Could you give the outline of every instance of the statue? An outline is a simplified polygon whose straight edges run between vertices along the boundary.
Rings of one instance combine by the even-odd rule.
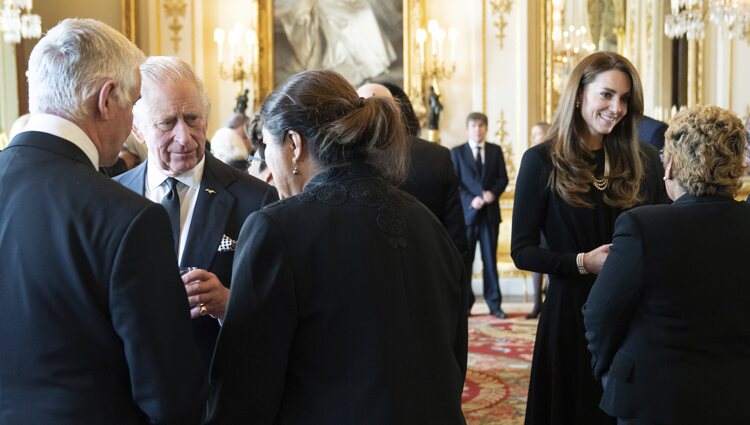
[[[429,86],[429,101],[428,124],[428,129],[433,130],[438,130],[439,126],[439,122],[440,114],[442,110],[442,105],[440,102],[439,94],[436,93],[434,86]]]
[[[235,113],[242,114],[244,115],[246,110],[248,106],[248,97],[249,89],[245,89],[243,93],[238,96],[236,102],[237,100],[236,106],[234,110]]]

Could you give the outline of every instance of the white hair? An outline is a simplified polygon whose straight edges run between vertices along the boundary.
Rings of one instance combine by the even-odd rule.
[[[140,67],[142,81],[141,88],[141,93],[147,93],[150,87],[158,86],[167,84],[171,82],[184,80],[192,82],[197,88],[202,106],[204,110],[204,119],[208,119],[209,112],[211,107],[209,98],[202,81],[196,74],[191,66],[177,57],[159,56],[151,56],[142,63]],[[135,124],[136,128],[141,129],[151,128],[154,124],[156,118],[151,111],[151,105],[148,105],[144,95],[136,104],[133,111]]]
[[[216,131],[211,139],[211,153],[220,160],[228,164],[232,161],[239,160],[247,160],[249,154],[243,140],[234,130],[227,128],[221,128]]]
[[[137,83],[137,68],[145,59],[144,54],[123,35],[104,23],[91,19],[65,19],[51,29],[35,46],[30,56],[27,75],[29,87],[29,104],[30,112],[51,112],[77,120],[83,120],[91,116],[93,111],[86,109],[90,98],[97,95],[106,81],[115,80],[113,95],[119,106],[125,106],[133,101],[130,94]]]

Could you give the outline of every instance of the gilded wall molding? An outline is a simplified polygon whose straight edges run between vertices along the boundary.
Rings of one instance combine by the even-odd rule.
[[[498,31],[496,37],[498,38],[500,50],[504,48],[504,43],[506,36],[505,31],[508,24],[507,19],[512,7],[512,0],[488,0],[493,14],[497,15],[493,22]]]
[[[121,0],[121,31],[132,43],[137,45],[136,30],[136,23],[137,19],[136,12],[136,6],[137,0]]]
[[[496,123],[498,129],[494,134],[503,151],[504,156],[504,160],[509,181],[515,181],[516,175],[516,168],[513,159],[513,144],[506,140],[509,134],[506,129],[507,121],[504,116],[504,112],[501,108],[499,115],[499,117]]]
[[[182,40],[180,33],[183,27],[181,19],[185,17],[188,5],[186,0],[164,0],[163,5],[166,18],[171,19],[167,26],[172,33],[170,39],[173,44],[174,52],[179,52],[179,47]]]

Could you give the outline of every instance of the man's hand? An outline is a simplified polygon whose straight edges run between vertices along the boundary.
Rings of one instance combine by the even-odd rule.
[[[471,207],[476,210],[479,210],[485,206],[485,202],[482,197],[478,196],[476,196],[471,202]]]
[[[224,287],[215,274],[202,269],[197,269],[182,276],[191,309],[191,318],[195,319],[201,316],[201,306],[205,307],[206,313],[212,317],[223,321],[229,293],[228,289]]]
[[[483,191],[482,196],[482,198],[487,205],[496,201],[496,198],[494,194],[490,191]]]

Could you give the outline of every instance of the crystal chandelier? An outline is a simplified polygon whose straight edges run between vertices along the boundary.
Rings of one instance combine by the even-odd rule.
[[[724,30],[730,38],[734,37],[745,38],[750,37],[750,0],[671,0],[671,15],[666,16],[664,34],[673,39],[686,36],[688,40],[698,40],[705,38],[705,23],[707,15],[711,22]]]
[[[39,15],[31,14],[32,4],[32,0],[4,0],[0,17],[0,32],[2,32],[4,41],[11,44],[18,44],[22,39],[37,38],[41,37],[41,19]]]
[[[735,37],[745,39],[750,39],[750,0],[713,0],[708,14],[711,22],[724,28],[727,32],[729,38]]]

